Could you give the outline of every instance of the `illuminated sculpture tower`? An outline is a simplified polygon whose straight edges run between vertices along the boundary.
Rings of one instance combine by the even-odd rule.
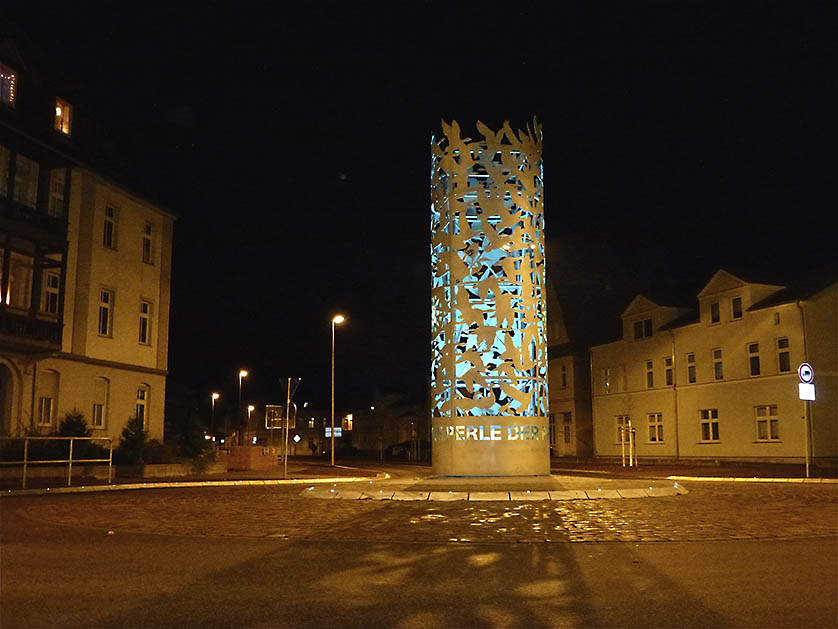
[[[432,316],[431,323],[432,357],[431,361],[433,472],[438,476],[549,475],[549,448],[546,323],[542,151],[542,129],[536,119],[526,130],[514,131],[506,121],[498,133],[477,121],[482,140],[463,139],[458,123],[442,124],[443,138],[432,138],[431,209]]]

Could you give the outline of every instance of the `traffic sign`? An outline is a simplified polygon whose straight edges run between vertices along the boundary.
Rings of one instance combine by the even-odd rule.
[[[798,371],[799,378],[802,383],[808,384],[812,382],[814,377],[813,369],[809,363],[804,362],[799,366]]]

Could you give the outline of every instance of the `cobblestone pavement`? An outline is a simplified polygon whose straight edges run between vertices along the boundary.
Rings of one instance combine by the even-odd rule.
[[[316,500],[303,497],[300,486],[209,487],[44,496],[23,496],[3,498],[2,510],[13,509],[22,517],[63,525],[89,527],[116,534],[126,531],[191,536],[228,536],[320,541],[453,542],[497,543],[699,541],[794,538],[838,535],[838,484],[820,485],[704,482],[688,484],[688,494],[656,498],[543,501],[463,502],[348,500]],[[601,484],[606,481],[577,479],[563,483],[571,489],[574,483]]]

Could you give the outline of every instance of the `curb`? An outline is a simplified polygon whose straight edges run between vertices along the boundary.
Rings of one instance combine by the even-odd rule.
[[[335,477],[327,478],[286,479],[268,480],[245,480],[162,482],[84,486],[11,490],[0,493],[0,498],[7,496],[36,495],[102,492],[128,490],[175,488],[249,486],[262,486],[308,484],[343,483],[365,481],[370,481],[372,477]],[[389,474],[377,475],[374,479],[384,479],[389,478]]]
[[[754,483],[776,483],[819,484],[838,484],[838,479],[828,478],[769,478],[747,477],[720,477],[698,476],[668,476],[667,480],[698,482],[731,482]]]

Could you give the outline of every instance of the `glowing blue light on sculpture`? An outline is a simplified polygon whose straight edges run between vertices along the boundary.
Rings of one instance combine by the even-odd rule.
[[[458,459],[482,473],[517,471],[543,474],[545,453],[549,473],[549,446],[545,440],[548,412],[546,318],[543,295],[545,280],[542,148],[541,126],[535,121],[526,131],[513,131],[508,122],[496,133],[478,121],[477,128],[483,139],[462,138],[458,123],[442,124],[443,138],[432,140],[431,202],[431,237],[432,291],[431,318],[432,354],[431,375],[434,448],[446,461],[444,473],[460,470]],[[497,465],[485,467],[479,460],[482,454],[461,449],[444,453],[457,439],[459,425],[467,443],[468,435],[515,434],[538,435],[533,464],[508,464],[498,443],[488,455]],[[512,431],[525,418],[531,418],[524,433]],[[510,431],[493,431],[501,425],[491,417],[503,418]],[[485,427],[477,418],[487,418]],[[531,459],[529,451],[522,458]]]

